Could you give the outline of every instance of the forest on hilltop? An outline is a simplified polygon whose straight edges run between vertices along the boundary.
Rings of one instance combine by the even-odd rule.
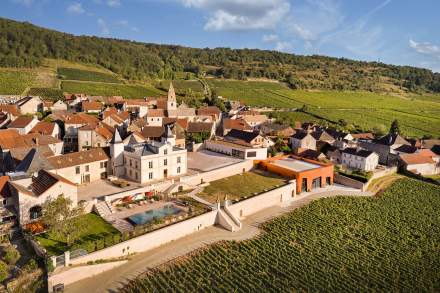
[[[130,80],[143,80],[148,78],[175,79],[176,73],[189,72],[198,75],[206,74],[218,78],[238,79],[265,78],[287,82],[293,89],[365,90],[369,91],[440,92],[440,74],[426,69],[404,66],[389,65],[376,62],[367,62],[322,56],[304,56],[279,52],[254,49],[232,49],[228,48],[202,49],[171,45],[150,44],[131,41],[89,36],[78,36],[38,27],[29,23],[0,18],[0,67],[37,67],[42,65],[44,58],[52,58],[100,65]]]

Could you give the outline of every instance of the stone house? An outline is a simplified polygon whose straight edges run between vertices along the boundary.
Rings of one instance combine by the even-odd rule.
[[[347,148],[341,151],[341,163],[349,167],[349,168],[356,169],[364,171],[372,171],[378,166],[379,156],[375,153],[371,151],[361,149],[351,148]]]
[[[94,148],[92,149],[80,152],[76,152],[48,158],[48,160],[53,167],[52,172],[65,178],[76,185],[84,184],[98,180],[107,178],[107,168],[109,160],[109,155],[105,152],[103,148]]]
[[[303,149],[307,149],[316,150],[316,139],[308,132],[296,132],[290,139],[290,143],[292,147],[293,151],[299,148]]]
[[[38,220],[42,215],[42,207],[46,201],[55,199],[61,195],[71,200],[73,207],[77,206],[77,189],[76,185],[63,177],[47,171],[45,170],[40,170],[37,175],[30,178],[23,179],[10,182],[10,187],[11,195],[14,199],[15,209],[17,213],[19,224],[22,226],[30,222]]]

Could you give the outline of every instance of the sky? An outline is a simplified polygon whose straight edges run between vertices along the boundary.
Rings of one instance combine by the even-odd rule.
[[[390,64],[405,65],[428,68],[440,73],[440,18],[438,14],[440,7],[440,0],[0,0],[0,16],[21,21],[27,21],[40,26],[78,35],[92,35],[133,40],[152,43],[173,44],[202,48],[207,47],[255,48],[280,51],[304,55],[311,55],[315,54],[369,61],[379,61]]]

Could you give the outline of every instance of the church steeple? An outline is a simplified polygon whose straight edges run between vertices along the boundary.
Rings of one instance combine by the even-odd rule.
[[[173,84],[172,83],[171,81],[170,84],[168,92],[168,98],[167,96],[168,102],[174,102],[175,104],[176,100],[176,96]]]

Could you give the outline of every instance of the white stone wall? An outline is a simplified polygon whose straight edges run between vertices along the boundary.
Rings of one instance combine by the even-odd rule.
[[[184,182],[191,185],[196,185],[217,180],[246,172],[250,171],[253,167],[253,161],[247,160],[232,165],[216,169],[211,171],[198,173],[193,175],[181,177],[179,182]]]
[[[413,171],[413,170],[421,175],[435,175],[436,173],[436,168],[435,164],[431,164],[425,163],[427,164],[411,164],[406,166],[406,169],[409,171]]]
[[[296,181],[292,180],[289,184],[269,191],[260,195],[256,196],[250,198],[228,206],[229,211],[236,217],[241,219],[269,207],[279,205],[286,205],[295,197],[296,193]]]
[[[174,224],[141,236],[131,239],[108,248],[103,249],[75,259],[71,260],[71,264],[79,264],[86,263],[93,260],[114,258],[130,254],[143,252],[157,247],[172,241],[196,232],[207,227],[213,226],[215,223],[217,211],[212,211],[202,215]]]

